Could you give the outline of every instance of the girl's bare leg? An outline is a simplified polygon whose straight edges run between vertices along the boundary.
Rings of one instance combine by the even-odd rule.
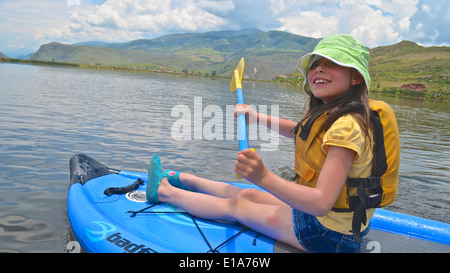
[[[185,173],[180,173],[179,176],[180,180],[183,184],[185,186],[190,189],[195,191],[209,194],[218,197],[225,198],[229,198],[236,197],[242,189],[226,183],[211,180],[195,176],[191,174]]]
[[[278,205],[282,206],[280,205],[289,206],[271,194],[267,192],[255,189],[244,189],[225,183],[211,180],[195,176],[191,174],[185,173],[180,173],[179,177],[182,183],[189,189],[204,193],[218,197],[223,198],[242,198],[257,203]]]
[[[171,186],[168,182],[166,178],[163,178],[158,189],[158,199],[162,202],[167,202],[183,209],[193,215],[202,218],[214,220],[218,220],[237,221],[253,230],[302,250],[303,250],[294,233],[290,207],[285,205],[279,206],[271,204],[264,204],[252,202],[248,200],[234,197],[228,198],[222,198],[203,193],[187,191]],[[225,187],[226,191],[225,195],[234,193],[235,189]]]

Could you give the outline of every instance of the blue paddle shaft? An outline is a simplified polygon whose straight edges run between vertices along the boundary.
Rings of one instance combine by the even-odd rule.
[[[247,133],[246,118],[245,114],[239,114],[238,117],[238,131],[239,149],[241,152],[244,148],[245,149],[249,148],[248,139]],[[243,93],[243,92],[241,88],[237,88],[236,93],[237,91],[237,103],[240,104],[244,104]]]

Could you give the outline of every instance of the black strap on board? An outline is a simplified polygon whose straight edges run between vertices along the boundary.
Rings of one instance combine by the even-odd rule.
[[[104,192],[105,195],[110,196],[113,194],[123,194],[136,190],[139,186],[144,184],[144,182],[141,178],[137,178],[139,179],[132,184],[127,186],[121,187],[115,187],[107,188]]]

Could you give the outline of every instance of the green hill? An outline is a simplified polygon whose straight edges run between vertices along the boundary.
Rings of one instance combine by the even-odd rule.
[[[87,64],[114,65],[124,65],[136,63],[149,63],[162,57],[155,54],[133,50],[122,50],[113,48],[81,45],[68,45],[54,42],[48,44],[42,45],[39,50],[30,57],[30,60],[44,61],[68,63]]]
[[[424,47],[410,41],[403,41],[394,45],[379,47],[370,50],[371,54],[370,72],[373,79],[372,90],[390,93],[402,93],[413,96],[444,97],[450,98],[449,82],[450,68],[450,47]],[[426,88],[421,88],[415,89],[414,86],[422,86]]]
[[[65,62],[84,64],[97,64],[115,66],[123,66],[143,68],[169,68],[175,70],[179,70],[199,72],[203,74],[214,73],[220,76],[230,76],[238,60],[244,56],[246,60],[246,67],[244,73],[244,78],[265,80],[271,80],[280,74],[289,73],[295,69],[297,57],[311,50],[319,40],[279,31],[270,31],[266,32],[256,29],[249,29],[237,31],[222,31],[202,33],[174,34],[164,36],[150,40],[141,39],[125,43],[105,44],[101,46],[69,45],[54,43],[43,45],[36,53],[31,56],[30,60]]]

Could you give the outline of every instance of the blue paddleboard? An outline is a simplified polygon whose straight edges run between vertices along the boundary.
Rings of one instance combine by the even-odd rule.
[[[222,253],[262,253],[273,252],[275,241],[241,225],[232,223],[224,223],[197,218],[167,203],[152,204],[147,202],[145,193],[147,182],[147,174],[134,172],[112,170],[84,155],[76,155],[71,160],[71,184],[69,188],[67,205],[68,214],[73,233],[85,252],[120,252],[143,253],[169,252],[178,253],[184,252],[191,253],[217,252]],[[103,192],[109,188],[116,188],[125,187],[136,182],[140,178],[143,182],[136,189],[125,194],[115,194],[107,195]]]
[[[151,204],[146,199],[147,173],[110,169],[85,154],[77,154],[70,159],[70,184],[68,192],[67,211],[73,234],[85,252],[104,253],[161,253],[266,253],[277,252],[276,241],[238,224],[206,220],[195,217],[172,205],[165,203]],[[450,252],[450,225],[448,224],[384,210],[377,209],[371,221],[371,230],[361,244],[361,252]],[[250,184],[227,182],[241,188],[258,187]],[[123,192],[110,194],[106,189],[118,189]]]

